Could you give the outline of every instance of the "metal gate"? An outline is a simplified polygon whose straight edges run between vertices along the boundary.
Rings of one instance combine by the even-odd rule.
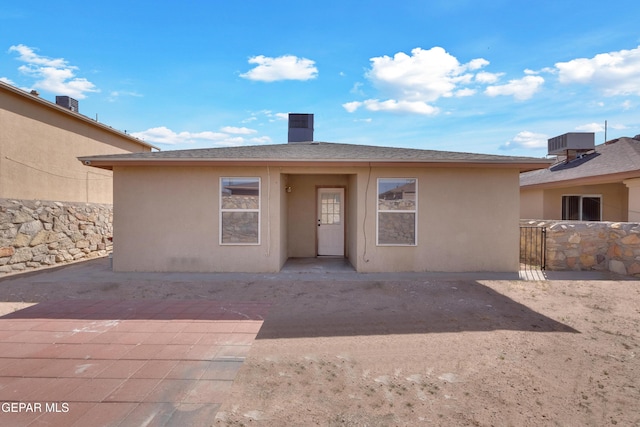
[[[545,270],[546,264],[546,227],[530,226],[520,226],[520,258],[521,270]]]

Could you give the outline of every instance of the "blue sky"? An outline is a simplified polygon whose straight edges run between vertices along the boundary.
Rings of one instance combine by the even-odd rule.
[[[188,1],[118,1],[100,2],[22,0],[0,7],[0,80],[27,90],[37,89],[42,97],[53,101],[56,95],[69,95],[79,100],[81,113],[144,139],[164,150],[287,142],[287,113],[315,113],[315,139],[322,141],[540,157],[545,156],[547,138],[574,131],[594,131],[597,144],[604,141],[604,121],[608,121],[607,138],[640,135],[640,2],[623,0],[605,3],[593,1],[486,1],[456,0],[428,1]]]

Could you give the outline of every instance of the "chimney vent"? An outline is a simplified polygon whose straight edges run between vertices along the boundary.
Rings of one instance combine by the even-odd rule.
[[[289,116],[288,143],[307,142],[312,142],[314,137],[314,114],[298,114],[290,113]]]
[[[63,107],[68,109],[74,112],[79,112],[79,105],[77,100],[72,98],[68,96],[56,96],[56,104]]]

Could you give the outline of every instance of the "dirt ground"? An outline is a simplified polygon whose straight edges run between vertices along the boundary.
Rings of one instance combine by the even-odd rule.
[[[230,397],[223,405],[210,425],[323,426],[640,426],[640,282],[617,277],[575,281],[570,273],[561,276],[563,280],[527,281],[473,278],[469,276],[416,274],[402,275],[322,274],[235,275],[111,273],[102,259],[55,270],[0,279],[0,310],[11,311],[29,303],[60,298],[203,298],[222,301],[261,301],[271,303],[270,311],[234,383]]]

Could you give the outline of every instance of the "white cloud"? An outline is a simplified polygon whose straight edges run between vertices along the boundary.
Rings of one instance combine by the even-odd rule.
[[[460,63],[457,58],[447,52],[441,47],[434,47],[427,50],[420,48],[413,49],[410,55],[400,51],[392,57],[386,55],[370,59],[371,67],[366,76],[387,100],[373,99],[348,102],[342,105],[349,113],[363,107],[371,111],[388,111],[428,115],[438,114],[440,110],[432,104],[441,98],[473,96],[477,93],[477,88],[469,85],[485,84],[497,81],[501,74],[483,72],[475,73],[490,63],[484,58],[473,59],[467,63]],[[351,93],[360,92],[360,85],[356,84]]]
[[[472,59],[468,64],[468,69],[473,70],[479,69],[489,65],[489,61],[486,60],[482,58]]]
[[[604,124],[598,123],[589,123],[587,124],[581,125],[576,127],[575,130],[582,132],[603,132],[604,130]]]
[[[79,99],[84,99],[87,92],[99,92],[94,84],[84,78],[75,77],[75,71],[78,67],[69,65],[67,61],[61,58],[53,59],[38,55],[33,48],[21,44],[9,47],[9,52],[13,52],[18,53],[18,60],[27,64],[17,68],[20,72],[36,80],[32,87],[57,94],[70,96]]]
[[[579,58],[566,62],[560,62],[555,64],[559,74],[559,82],[568,83],[591,84],[602,91],[605,96],[628,95],[640,95],[640,46],[634,49],[599,54],[591,58]]]
[[[482,71],[484,72],[480,72],[475,75],[475,79],[478,83],[487,84],[492,84],[498,81],[500,77],[504,75],[504,73],[494,73],[486,72]]]
[[[487,95],[493,97],[501,95],[508,96],[514,96],[515,99],[522,100],[530,99],[538,90],[544,82],[544,77],[528,75],[520,79],[510,80],[507,84],[503,85],[490,86],[486,88],[485,93]]]
[[[274,58],[261,55],[249,58],[249,64],[257,64],[257,66],[246,73],[239,75],[242,77],[251,80],[269,82],[284,80],[308,80],[316,78],[319,70],[314,66],[315,62],[305,58],[301,58],[291,55],[286,55]]]
[[[22,61],[30,64],[43,66],[55,68],[65,68],[69,67],[67,63],[64,59],[60,58],[56,59],[47,58],[36,54],[33,49],[27,46],[21,44],[9,47],[9,52],[16,52],[20,55],[18,59]]]
[[[15,83],[11,80],[5,77],[0,77],[0,81],[4,82],[5,83],[10,85],[15,86]]]
[[[359,107],[363,105],[363,103],[359,101],[351,101],[353,102],[349,102],[342,104],[343,107],[347,112],[352,113],[356,111]]]
[[[512,140],[508,141],[503,145],[498,148],[503,150],[522,149],[536,149],[547,148],[548,144],[548,137],[543,134],[535,133],[528,131],[522,131],[517,134]]]
[[[250,141],[251,143],[262,144],[267,144],[272,142],[272,140],[270,137],[266,136],[261,136],[263,137],[259,137],[251,138]]]
[[[359,95],[363,96],[364,94],[363,90],[362,92],[363,83],[361,82],[355,82],[350,92],[351,93],[355,95]]]
[[[130,97],[143,97],[143,95],[133,91],[114,91],[110,92],[109,97],[107,98],[109,102],[114,102],[118,100],[119,98],[127,96]]]
[[[474,89],[468,88],[464,88],[455,92],[454,95],[456,97],[464,97],[471,96],[475,95],[477,91]]]
[[[235,134],[243,134],[245,135],[250,134],[257,133],[257,130],[252,129],[245,127],[237,127],[227,126],[222,128],[221,127],[221,131],[226,133]]]
[[[409,113],[427,115],[433,115],[439,113],[438,109],[424,102],[418,101],[395,100],[391,99],[383,101],[375,99],[369,99],[362,102],[355,101],[346,103],[342,105],[345,110],[352,113],[362,106],[368,110],[376,112],[381,111],[404,113]]]
[[[189,131],[176,132],[166,127],[162,126],[161,127],[151,128],[144,131],[131,133],[132,136],[154,144],[176,145],[189,144],[199,144],[213,146],[236,146],[245,145],[249,143],[261,143],[270,142],[270,137],[257,137],[247,140],[242,136],[236,136],[239,134],[251,134],[256,132],[246,128],[223,127],[224,132],[214,132],[210,131],[198,132],[187,132]]]
[[[434,47],[428,50],[414,48],[409,56],[403,52],[396,53],[393,57],[385,56],[371,58],[372,67],[366,76],[378,87],[393,97],[407,101],[433,102],[442,97],[451,97],[458,86],[469,83],[473,79],[473,74],[469,74],[468,70],[476,70],[487,65],[488,61],[481,58],[473,60],[466,64],[462,64],[453,56],[440,47]]]

